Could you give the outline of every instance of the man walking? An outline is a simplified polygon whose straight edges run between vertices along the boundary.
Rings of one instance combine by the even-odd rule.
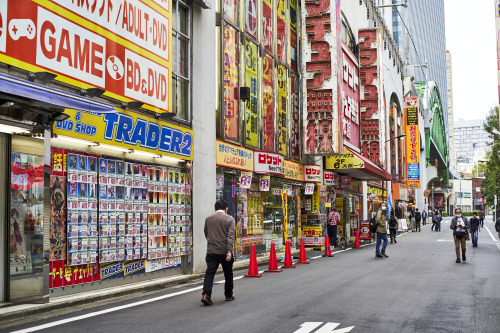
[[[461,246],[462,257],[462,261],[466,262],[466,235],[467,231],[470,227],[469,221],[464,217],[462,215],[461,209],[455,209],[456,216],[451,221],[450,229],[452,229],[454,238],[456,255],[457,259],[456,258],[456,263],[460,263],[460,248]]]
[[[340,216],[336,208],[333,208],[328,217],[327,231],[329,239],[330,244],[333,244],[334,248],[337,246],[337,226],[340,220]]]
[[[418,208],[417,207],[414,216],[415,214],[415,232],[416,232],[418,228],[419,233],[421,230],[421,214],[418,210]]]
[[[484,209],[483,209],[479,211],[479,221],[481,225],[481,227],[484,227],[484,222],[485,214]]]
[[[215,202],[215,208],[216,212],[212,215],[206,218],[205,222],[204,231],[207,242],[207,253],[206,257],[207,269],[205,275],[201,302],[205,305],[213,305],[211,298],[214,276],[220,264],[222,266],[225,278],[225,293],[226,301],[231,301],[235,299],[233,292],[233,273],[232,268],[234,260],[232,253],[235,237],[235,221],[233,217],[227,214],[228,204],[222,200]]]
[[[384,201],[379,209],[376,214],[375,220],[377,224],[377,228],[376,230],[377,234],[376,249],[376,257],[383,258],[388,258],[385,252],[388,242],[387,234],[386,219],[386,204]],[[383,244],[380,252],[380,246],[383,239]]]
[[[423,226],[427,225],[426,224],[427,216],[427,212],[424,210],[422,213],[422,218]]]
[[[390,243],[397,243],[396,238],[398,226],[398,222],[395,216],[395,213],[393,209],[392,208],[389,219],[389,223],[390,239],[391,239]]]
[[[473,247],[477,247],[478,245],[478,232],[480,232],[480,219],[477,218],[477,215],[475,211],[473,214],[473,216],[470,220],[470,226],[469,230],[471,234],[471,238],[473,246]]]
[[[500,238],[500,217],[496,220],[495,227],[495,228],[498,234],[499,240]]]

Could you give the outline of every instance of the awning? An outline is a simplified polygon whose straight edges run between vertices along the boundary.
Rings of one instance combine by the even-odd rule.
[[[339,174],[349,175],[354,178],[364,181],[392,181],[392,175],[384,170],[380,168],[367,158],[356,152],[348,148],[346,149],[351,153],[357,158],[361,159],[364,163],[364,167],[360,168],[350,169],[334,169]]]
[[[14,77],[2,74],[0,74],[0,91],[7,94],[20,96],[34,101],[33,105],[36,106],[36,101],[44,103],[46,104],[42,106],[52,106],[60,108],[66,108],[97,113],[115,113],[115,107],[111,104],[105,103],[81,96],[50,87]]]

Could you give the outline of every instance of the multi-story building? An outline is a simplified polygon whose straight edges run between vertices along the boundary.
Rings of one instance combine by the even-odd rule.
[[[447,50],[446,52],[447,72],[447,85],[448,107],[448,142],[449,166],[454,173],[456,170],[455,142],[454,135],[454,119],[453,96],[453,86],[452,63],[452,57],[451,53]]]
[[[481,193],[482,188],[482,184],[483,178],[479,177],[475,177],[473,178],[472,179],[472,192],[473,206],[473,210],[479,211],[480,210],[484,209],[486,205],[485,204],[483,200],[484,200]]]
[[[468,120],[460,119],[454,123],[454,136],[457,172],[465,174],[471,174],[475,164],[476,165],[481,161],[485,159],[486,152],[488,151],[490,142],[488,137],[488,133],[483,128],[484,120]]]

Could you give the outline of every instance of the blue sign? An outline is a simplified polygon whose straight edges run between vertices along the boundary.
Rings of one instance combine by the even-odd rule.
[[[419,163],[409,163],[408,166],[408,180],[419,180]]]

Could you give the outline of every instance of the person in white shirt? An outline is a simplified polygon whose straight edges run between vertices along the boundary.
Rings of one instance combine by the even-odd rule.
[[[468,229],[470,228],[470,224],[467,218],[462,215],[461,209],[456,209],[455,211],[456,215],[452,220],[450,227],[453,231],[455,246],[456,255],[457,259],[456,258],[456,263],[460,263],[460,247],[462,254],[462,261],[466,262],[466,241]]]

